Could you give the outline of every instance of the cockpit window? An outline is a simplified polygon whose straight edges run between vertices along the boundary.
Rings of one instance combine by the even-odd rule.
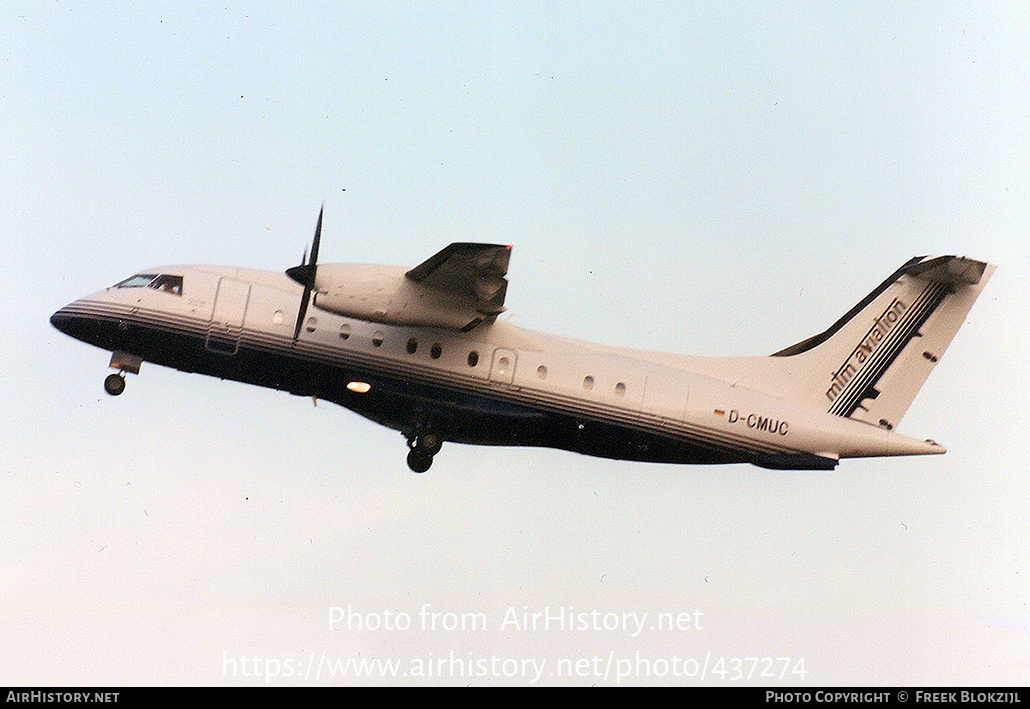
[[[158,275],[148,286],[154,288],[163,292],[170,293],[174,295],[181,296],[183,283],[183,277],[175,275]]]
[[[138,274],[122,281],[118,283],[113,287],[118,288],[147,287],[157,276],[157,274]]]
[[[179,275],[157,274],[137,274],[116,284],[114,288],[132,288],[147,287],[178,296],[182,296],[183,281],[183,277]]]

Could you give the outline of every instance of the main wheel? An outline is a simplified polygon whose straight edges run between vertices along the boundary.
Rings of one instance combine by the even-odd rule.
[[[116,373],[112,373],[104,380],[104,389],[109,395],[116,396],[120,395],[125,390],[125,380],[122,374]]]
[[[433,456],[428,453],[424,450],[420,448],[412,448],[407,455],[407,463],[410,469],[416,473],[424,473],[429,469],[433,461]]]
[[[418,436],[416,443],[416,447],[422,448],[431,456],[436,455],[440,450],[444,440],[436,433],[427,432]]]

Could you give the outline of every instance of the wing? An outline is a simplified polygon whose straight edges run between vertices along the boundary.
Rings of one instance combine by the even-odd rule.
[[[512,246],[472,243],[452,243],[419,265],[406,272],[406,277],[425,288],[434,290],[447,295],[472,298],[477,312],[485,316],[495,316],[503,311],[507,285],[506,275]]]

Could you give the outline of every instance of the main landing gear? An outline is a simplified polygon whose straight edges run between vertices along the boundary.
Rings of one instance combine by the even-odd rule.
[[[444,441],[438,434],[431,432],[424,432],[408,437],[409,452],[407,456],[407,464],[414,473],[424,473],[431,467],[434,455],[439,452]]]

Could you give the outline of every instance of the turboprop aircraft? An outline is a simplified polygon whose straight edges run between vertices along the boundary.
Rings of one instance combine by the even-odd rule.
[[[995,267],[963,256],[919,257],[909,260],[825,331],[769,356],[711,358],[633,350],[586,343],[522,329],[497,318],[504,309],[511,246],[454,242],[415,267],[317,263],[323,215],[320,211],[310,255],[284,273],[196,265],[150,268],[59,309],[50,320],[60,331],[113,353],[105,390],[114,396],[124,392],[126,372],[138,374],[143,361],[334,402],[404,435],[408,443],[407,463],[414,472],[426,472],[444,443],[549,447],[614,459],[671,463],[748,463],[772,469],[833,469],[841,458],[945,453],[942,445],[901,435],[894,430],[956,333]]]

